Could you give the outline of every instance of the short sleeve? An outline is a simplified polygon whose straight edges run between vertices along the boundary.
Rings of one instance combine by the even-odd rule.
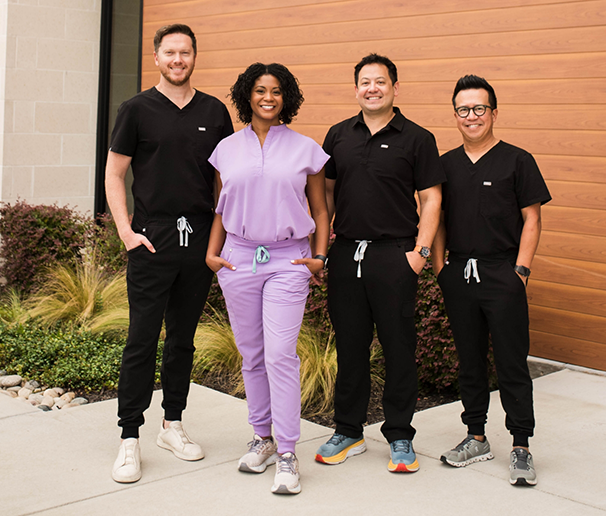
[[[314,175],[320,172],[320,171],[326,164],[330,157],[316,142],[312,140],[311,143],[312,147],[311,154],[311,167],[310,174]]]
[[[334,147],[334,133],[333,128],[331,128],[325,138],[322,148],[325,154],[329,156],[329,159],[325,163],[325,176],[327,179],[336,180],[337,178],[337,174],[335,162],[333,156],[332,158]]]
[[[544,204],[551,200],[551,196],[545,182],[533,156],[527,152],[523,152],[517,159],[516,168],[516,178],[515,189],[519,208],[522,209],[537,203]]]
[[[208,161],[215,169],[220,171],[220,165],[219,165],[221,150],[220,152],[221,146],[221,142],[219,142],[219,143],[215,148],[211,155],[208,159]]]
[[[424,136],[420,139],[416,152],[415,173],[415,187],[418,192],[445,182],[446,178],[440,158],[436,143],[435,137],[430,132],[426,132]]]
[[[223,111],[224,120],[223,124],[223,128],[222,139],[227,137],[234,133],[233,124],[229,113],[225,105],[221,103]]]
[[[138,136],[138,128],[136,112],[132,102],[126,100],[119,108],[116,119],[110,142],[110,150],[116,153],[132,157],[134,156],[137,148]]]

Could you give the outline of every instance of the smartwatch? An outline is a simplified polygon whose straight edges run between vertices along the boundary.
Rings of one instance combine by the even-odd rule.
[[[514,271],[518,273],[520,275],[526,278],[528,278],[529,277],[531,272],[530,269],[524,266],[515,264]]]

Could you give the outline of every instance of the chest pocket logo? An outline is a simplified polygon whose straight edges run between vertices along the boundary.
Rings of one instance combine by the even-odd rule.
[[[515,213],[517,207],[517,203],[514,186],[508,181],[484,181],[480,191],[480,207],[482,215],[488,218],[499,219],[508,217]]]

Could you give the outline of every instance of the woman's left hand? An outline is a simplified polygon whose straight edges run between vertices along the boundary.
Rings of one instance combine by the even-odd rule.
[[[312,274],[318,274],[323,271],[324,267],[324,261],[320,259],[310,258],[303,258],[301,259],[292,260],[291,263],[296,264],[302,264],[306,265]]]

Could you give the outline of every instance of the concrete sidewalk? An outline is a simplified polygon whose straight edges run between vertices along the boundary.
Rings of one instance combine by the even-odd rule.
[[[504,415],[496,392],[492,396],[487,433],[496,459],[457,470],[438,461],[441,453],[457,444],[466,434],[459,417],[462,407],[458,402],[417,413],[413,422],[418,431],[414,443],[421,469],[415,474],[395,474],[388,472],[389,447],[380,433],[380,424],[369,426],[365,433],[369,451],[338,466],[324,466],[313,461],[315,449],[331,435],[333,430],[302,420],[302,437],[296,450],[301,464],[302,493],[296,497],[271,495],[274,467],[259,475],[237,472],[237,463],[251,437],[245,402],[193,384],[184,421],[190,437],[203,445],[207,458],[193,463],[183,462],[154,444],[161,420],[161,392],[155,392],[152,406],[146,413],[148,423],[142,428],[143,479],[136,484],[122,485],[113,482],[109,474],[119,446],[119,430],[116,426],[117,401],[110,400],[63,411],[44,412],[5,396],[0,397],[0,513],[13,516],[33,514],[52,515],[237,515],[380,514],[461,515],[606,515],[606,377],[565,370],[535,380],[536,436],[531,442],[539,482],[535,488],[510,487],[508,466],[511,439],[504,427]]]

